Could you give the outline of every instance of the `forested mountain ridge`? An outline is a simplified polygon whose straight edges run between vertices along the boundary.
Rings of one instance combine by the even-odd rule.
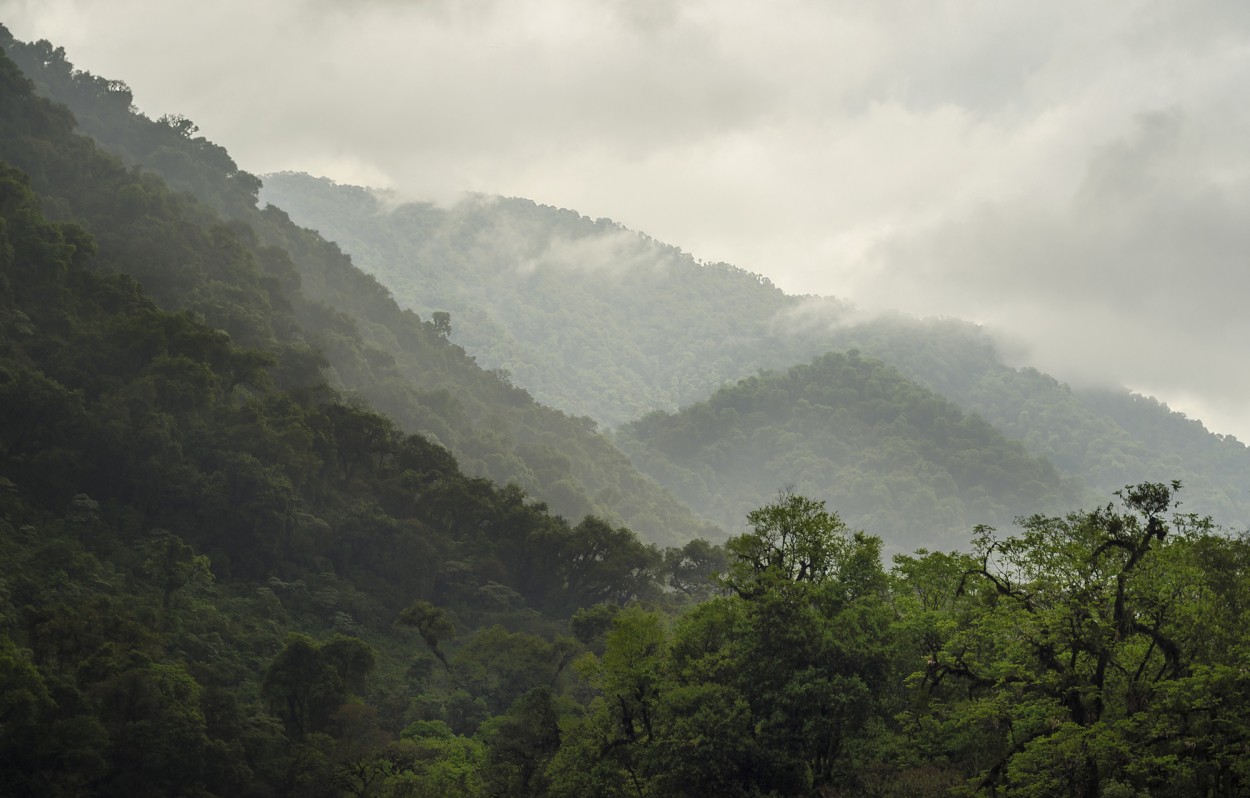
[[[615,426],[654,410],[672,412],[762,368],[784,370],[824,352],[856,348],[981,417],[1079,481],[1104,494],[1140,477],[1183,480],[1188,508],[1250,529],[1250,449],[1236,439],[1217,435],[1155,401],[1123,391],[1077,391],[1032,368],[1007,365],[987,331],[968,322],[883,315],[868,319],[830,298],[788,296],[763,278],[730,266],[701,264],[687,254],[611,223],[518,199],[477,197],[448,208],[419,202],[403,204],[384,194],[297,174],[268,175],[261,193],[289,210],[296,218],[337,241],[411,308],[450,311],[454,339],[466,342],[485,363],[510,370],[516,381],[547,401]]]
[[[194,126],[178,116],[153,121],[133,111],[126,85],[74,70],[63,51],[46,43],[22,44],[3,31],[1,44],[35,77],[37,89],[74,103],[95,140],[131,162],[170,176],[176,195],[155,176],[126,168],[77,135],[71,113],[31,96],[16,74],[5,75],[6,122],[0,156],[26,170],[49,212],[57,218],[76,220],[97,237],[101,267],[133,275],[163,307],[192,309],[241,344],[271,351],[293,380],[319,382],[324,367],[332,387],[356,395],[410,431],[418,431],[449,447],[469,472],[503,483],[512,481],[570,519],[593,513],[627,524],[651,540],[674,544],[698,536],[721,537],[635,468],[590,422],[540,405],[500,373],[483,370],[440,329],[396,305],[385,288],[353,266],[347,256],[313,232],[295,226],[280,209],[254,207],[259,181],[238,169],[223,149],[194,135]],[[202,196],[216,211],[192,199]]]
[[[966,545],[968,530],[979,523],[1008,527],[1017,516],[1069,507],[1083,499],[1079,486],[1063,480],[1051,464],[1028,455],[1023,445],[1008,439],[976,415],[965,414],[949,402],[905,379],[896,371],[853,350],[848,354],[830,353],[782,373],[765,372],[720,389],[707,400],[670,414],[656,412],[619,430],[618,441],[643,469],[670,487],[694,509],[727,526],[769,500],[781,484],[805,495],[826,497],[851,527],[872,530],[887,542],[902,547],[959,548]]]

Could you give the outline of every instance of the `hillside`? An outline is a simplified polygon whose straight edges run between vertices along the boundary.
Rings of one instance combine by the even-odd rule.
[[[621,429],[617,439],[643,469],[670,487],[692,507],[728,527],[754,507],[767,503],[781,487],[826,499],[853,528],[870,530],[895,547],[956,548],[966,544],[968,530],[979,523],[1007,527],[1017,515],[1062,508],[1080,500],[1077,487],[1064,482],[1050,464],[1029,456],[1021,444],[1009,440],[977,416],[965,414],[948,401],[906,380],[900,373],[853,350],[847,355],[831,353],[782,373],[763,373],[718,390],[707,400],[673,414],[655,413]]]
[[[1138,478],[1179,479],[1186,485],[1186,508],[1250,529],[1250,449],[1235,439],[1216,435],[1155,401],[1124,392],[1078,392],[1035,369],[1005,364],[989,331],[959,320],[881,316],[869,319],[831,298],[787,296],[762,277],[722,264],[701,264],[683,252],[611,223],[518,199],[476,197],[447,208],[424,203],[397,204],[385,194],[297,174],[267,176],[262,194],[338,243],[395,292],[398,301],[423,313],[439,310],[451,313],[453,340],[463,341],[484,363],[509,370],[515,381],[554,405],[616,426],[655,410],[672,412],[762,368],[784,370],[826,351],[855,349],[882,361],[1024,444],[1032,456],[1050,460],[1067,476],[1104,495]]]
[[[542,406],[500,372],[485,370],[433,325],[397,305],[377,280],[359,271],[337,247],[295,225],[279,209],[254,206],[259,180],[239,170],[223,148],[194,135],[194,126],[178,116],[152,120],[131,110],[131,94],[124,84],[74,70],[63,51],[45,42],[28,45],[12,41],[5,30],[1,43],[36,80],[36,89],[73,105],[87,133],[143,172],[105,154],[75,132],[75,115],[32,97],[15,74],[5,76],[5,121],[0,156],[28,172],[37,193],[54,217],[75,220],[97,238],[101,268],[131,275],[165,308],[192,310],[240,344],[273,352],[292,384],[320,380],[323,366],[330,384],[394,419],[404,430],[421,433],[450,448],[469,473],[516,484],[570,519],[593,513],[628,525],[650,540],[676,544],[698,536],[724,536],[700,522],[654,482],[638,473],[590,421]]]

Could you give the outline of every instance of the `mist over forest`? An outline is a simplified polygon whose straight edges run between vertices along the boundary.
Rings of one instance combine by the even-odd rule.
[[[1194,101],[1117,126],[1088,108],[1118,83],[1104,66],[1063,110],[1093,123],[1102,137],[1050,192],[1014,196],[948,175],[905,145],[918,118],[1005,164],[1031,135],[1038,153],[1054,153],[1065,136],[1031,127],[1071,85],[1048,48],[1075,45],[1068,27],[1017,12],[930,21],[963,42],[1031,23],[1042,45],[976,50],[962,66],[921,51],[891,65],[872,43],[886,19],[866,11],[846,51],[872,78],[821,87],[850,132],[827,143],[827,162],[892,134],[902,166],[880,180],[952,196],[941,212],[891,209],[885,187],[864,190],[860,233],[814,240],[796,219],[779,227],[790,241],[750,236],[763,223],[735,205],[733,180],[778,163],[742,119],[774,118],[774,144],[794,143],[796,96],[784,73],[730,63],[754,24],[761,58],[787,39],[801,65],[813,57],[803,36],[739,8],[708,14],[699,3],[539,3],[523,26],[503,7],[369,3],[351,12],[310,2],[272,4],[221,42],[241,47],[272,25],[290,26],[289,53],[338,19],[340,43],[373,35],[380,65],[399,21],[445,65],[463,64],[453,45],[517,55],[542,40],[567,60],[538,58],[516,73],[569,92],[637,61],[637,42],[655,44],[655,66],[612,102],[668,123],[610,131],[618,111],[553,112],[588,144],[549,161],[529,88],[516,88],[514,160],[551,170],[541,197],[510,191],[524,171],[485,169],[486,186],[453,157],[423,199],[389,179],[461,149],[499,158],[491,135],[462,136],[439,112],[496,122],[466,98],[475,71],[446,83],[450,106],[422,95],[431,130],[388,144],[376,120],[405,121],[365,85],[348,101],[356,67],[321,58],[318,108],[357,123],[324,126],[357,153],[333,165],[311,136],[287,126],[310,78],[289,65],[237,92],[236,109],[263,95],[270,115],[229,123],[234,64],[180,85],[196,47],[167,76],[193,104],[151,110],[169,97],[76,55],[123,49],[142,7],[153,31],[214,31],[219,10],[157,9],[128,1],[97,30],[62,44],[24,32],[36,23],[78,31],[96,12],[74,4],[3,3],[0,38],[0,794],[40,796],[1140,796],[1238,796],[1247,792],[1250,703],[1250,449],[1229,433],[1245,416],[1220,410],[1218,433],[1191,409],[1234,407],[1247,386],[1229,356],[1236,349],[1245,170],[1209,117],[1212,98],[1237,95],[1208,65],[1182,61],[1151,101],[1192,90]],[[713,122],[743,137],[680,173],[707,178],[699,214],[655,229],[591,214],[617,185],[627,209],[637,189],[593,154],[630,146],[647,177]],[[1122,42],[1241,57],[1206,24],[1219,9],[1202,6],[1181,30],[1169,9],[1089,16]],[[855,15],[794,7],[822,43]],[[857,190],[843,183],[794,198],[831,214]],[[831,262],[845,291],[794,289]],[[1007,60],[1034,80],[989,80],[983,67]],[[285,145],[288,161],[261,157],[256,129]],[[1193,320],[1166,345],[1156,334],[1179,318]],[[978,124],[951,113],[952,103],[988,114]],[[1159,75],[1156,55],[1120,56]],[[745,264],[707,258],[718,251],[750,253]],[[718,214],[740,228],[715,242]],[[587,66],[584,33],[603,56]],[[889,84],[898,107],[871,99]],[[1124,90],[1120,112],[1148,95]]]
[[[922,476],[933,412],[913,410],[915,428],[900,433],[892,405],[903,390],[929,390],[955,403],[953,424],[962,424],[964,413],[975,413],[1070,478],[1067,503],[1107,495],[1141,474],[1191,485],[1186,507],[1241,527],[1250,526],[1250,451],[1233,437],[1219,436],[1157,401],[1119,388],[1074,388],[1028,366],[1013,364],[987,328],[953,319],[918,319],[899,313],[870,313],[836,297],[790,296],[764,277],[727,264],[699,262],[691,255],[613,222],[516,198],[477,196],[452,206],[398,202],[392,195],[295,173],[267,175],[261,196],[334,241],[391,290],[398,302],[424,315],[448,313],[452,337],[487,367],[500,369],[543,402],[617,430],[616,440],[640,468],[726,530],[782,485],[798,485],[836,503],[849,521],[882,534],[889,543],[953,544],[975,523],[1009,524],[1016,515],[1060,508],[1044,498],[1055,489],[1036,482],[1028,500],[989,508],[1014,490],[1006,478],[985,496],[977,518],[960,511],[935,511],[941,499],[955,501],[952,482],[918,500],[909,491],[930,478]],[[874,444],[839,445],[818,455],[819,466],[801,457],[816,433],[836,439],[859,434],[827,417],[784,435],[775,424],[794,424],[785,398],[751,408],[773,416],[766,429],[744,418],[689,437],[724,450],[725,463],[733,459],[751,484],[726,493],[717,483],[725,471],[706,450],[680,469],[706,472],[697,479],[661,464],[663,443],[653,438],[639,446],[637,430],[655,428],[649,413],[667,413],[693,427],[707,397],[766,371],[792,369],[833,350],[870,355],[900,372],[914,385],[876,391],[883,404],[873,420]],[[896,459],[907,469],[909,486],[892,492],[883,488],[897,470],[878,454],[895,435],[913,453]],[[915,501],[912,517],[904,524],[873,524],[872,513],[894,514]],[[855,405],[825,398],[823,412],[856,411]],[[978,450],[960,455],[989,465],[1000,456]],[[943,439],[937,449],[957,450],[966,444]],[[732,459],[727,449],[746,444]]]

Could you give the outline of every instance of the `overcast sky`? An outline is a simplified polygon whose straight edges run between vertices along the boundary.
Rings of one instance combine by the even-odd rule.
[[[0,0],[0,19],[21,39],[50,38],[81,68],[129,83],[145,113],[184,113],[250,172],[299,170],[446,202],[466,190],[521,196],[621,222],[708,260],[724,260],[768,276],[789,292],[838,295],[862,306],[972,319],[1008,333],[1017,356],[1072,383],[1124,383],[1250,442],[1250,313],[1250,4],[1244,0],[1167,2],[915,0],[776,2],[649,0],[199,0]]]

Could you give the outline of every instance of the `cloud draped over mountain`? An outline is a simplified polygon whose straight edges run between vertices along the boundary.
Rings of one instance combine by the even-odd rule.
[[[979,318],[998,330],[1012,330],[1018,357],[1082,385],[1120,381],[1183,405],[1191,402],[1215,430],[1246,428],[1243,405],[1250,394],[1250,376],[1239,366],[1250,338],[1250,321],[1243,311],[1250,289],[1250,227],[1250,182],[1210,156],[1221,144],[1209,140],[1221,135],[1180,112],[1143,115],[1131,135],[1105,147],[1091,158],[1087,173],[1069,201],[1052,205],[1030,198],[980,205],[932,227],[882,241],[871,255],[886,282],[863,286],[880,301],[917,309],[938,300],[955,315]]]
[[[1237,1],[1007,4],[985,2],[777,3],[540,0],[531,3],[376,0],[348,5],[315,0],[201,3],[123,0],[105,5],[72,0],[0,1],[0,17],[20,38],[49,38],[67,48],[82,68],[128,81],[149,114],[184,113],[254,173],[296,168],[437,200],[469,190],[525,196],[616,220],[711,260],[723,260],[766,274],[787,290],[842,295],[865,305],[967,317],[1005,328],[1028,361],[1073,381],[1123,382],[1203,417],[1216,429],[1250,437],[1250,379],[1240,365],[1250,332],[1237,299],[1245,294],[1250,165],[1242,144],[1250,135],[1250,7]]]

